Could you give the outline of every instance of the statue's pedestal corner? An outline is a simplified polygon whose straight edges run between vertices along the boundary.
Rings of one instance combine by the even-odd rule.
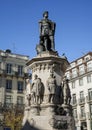
[[[40,106],[35,104],[33,105],[31,105],[30,112],[30,114],[35,116],[36,115],[40,115]]]
[[[72,106],[71,105],[63,104],[62,105],[62,106],[64,110],[65,111],[67,116],[69,115],[72,116]]]
[[[29,111],[31,107],[30,106],[26,106],[28,107],[25,107],[25,111]]]
[[[40,57],[47,57],[52,56],[59,57],[58,52],[56,51],[50,50],[52,51],[42,51],[41,53],[37,54],[38,59]]]

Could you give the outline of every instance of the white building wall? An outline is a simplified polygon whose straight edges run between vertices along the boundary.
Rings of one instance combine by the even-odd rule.
[[[17,97],[19,96],[24,98],[25,84],[25,76],[24,74],[29,72],[27,72],[27,69],[25,69],[26,65],[26,63],[29,59],[29,57],[27,56],[17,54],[9,53],[8,53],[4,51],[0,50],[0,104],[1,102],[4,107],[5,102],[5,98],[7,95],[11,95],[13,100],[12,99],[12,103],[14,106],[17,102]],[[12,90],[10,92],[6,91],[6,80],[12,80]],[[24,86],[23,91],[24,92],[18,93],[18,86],[17,82],[19,81],[23,81]],[[12,65],[12,70],[11,74],[7,74],[6,69],[6,65],[7,63],[11,63]],[[16,72],[18,72],[18,65],[19,65],[23,66],[23,75],[22,76],[16,75]]]
[[[71,93],[71,95],[76,94],[76,99],[77,103],[75,104],[76,105],[72,104],[73,108],[73,109],[77,109],[77,114],[78,116],[76,120],[75,118],[76,127],[77,125],[77,130],[81,130],[80,125],[81,127],[81,123],[86,122],[87,126],[86,128],[85,126],[85,130],[92,130],[91,122],[92,118],[91,120],[90,115],[91,117],[90,112],[89,104],[92,104],[92,101],[88,102],[88,89],[92,88],[92,53],[89,53],[85,55],[86,56],[81,57],[77,60],[76,60],[70,64],[71,67],[67,69],[66,73],[64,73],[68,76],[66,77],[70,77],[70,82],[69,82]],[[80,101],[80,92],[83,91],[84,93],[85,102],[80,104],[79,99]],[[80,116],[81,112],[81,107],[84,106],[85,110],[85,116],[86,114],[85,118],[81,118]],[[91,74],[91,82],[88,83],[87,80],[87,75],[90,74]],[[73,77],[72,77],[73,75],[72,74],[73,70],[76,70],[77,76]],[[79,83],[80,78],[83,78],[83,85],[80,86]],[[72,82],[75,82],[75,87],[72,88]],[[79,73],[83,71],[84,71],[83,73]],[[71,74],[70,76],[68,75]],[[71,102],[72,103],[72,99]]]

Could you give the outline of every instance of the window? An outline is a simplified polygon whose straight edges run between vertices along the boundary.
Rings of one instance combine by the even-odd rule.
[[[90,89],[88,89],[88,94],[89,100],[92,100],[92,88]]]
[[[76,69],[72,69],[72,76],[73,78],[77,77],[77,69],[75,68]]]
[[[88,62],[87,63],[87,71],[91,71],[92,69],[92,61]]]
[[[73,105],[76,104],[76,94],[73,94],[72,97],[72,103]]]
[[[88,61],[90,59],[90,55],[86,55],[88,56],[84,57],[85,61]]]
[[[85,60],[88,61],[89,59],[89,57],[86,57]]]
[[[85,117],[85,110],[84,106],[82,106],[80,107],[81,113],[81,117]]]
[[[72,68],[76,66],[76,63],[74,62],[70,64],[72,65],[71,66]]]
[[[9,108],[11,108],[12,104],[12,96],[10,95],[6,95],[5,100],[5,106]]]
[[[18,92],[21,92],[19,93],[23,92],[23,82],[22,81],[18,81]]]
[[[84,69],[84,65],[80,65],[82,66],[79,66],[79,72],[80,76],[82,74],[84,74],[85,70]]]
[[[70,72],[68,72],[66,73],[67,79],[70,79]]]
[[[12,64],[8,63],[7,65],[6,63],[6,70],[7,74],[11,74],[12,70]]]
[[[92,118],[92,104],[90,104],[90,115]]]
[[[17,98],[17,104],[19,105],[23,104],[23,97],[19,96]]]
[[[19,65],[18,68],[18,75],[22,76],[23,74],[23,66]]]
[[[81,64],[82,63],[82,59],[79,59],[77,62],[77,64]]]
[[[84,92],[82,90],[80,93],[80,97],[81,99],[84,98]]]
[[[75,88],[75,81],[72,81],[72,88]]]
[[[11,90],[12,88],[12,80],[6,80],[6,90]]]
[[[80,102],[84,102],[84,92],[82,90],[80,93]]]
[[[0,60],[0,73],[2,73],[1,62]]]
[[[80,78],[79,81],[79,86],[82,86],[83,84],[83,78]]]
[[[73,114],[74,118],[77,118],[77,109],[73,109]]]
[[[87,75],[87,83],[90,83],[91,81],[91,75]]]

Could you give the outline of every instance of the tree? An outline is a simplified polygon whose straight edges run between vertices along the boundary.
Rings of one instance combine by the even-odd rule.
[[[5,127],[9,127],[13,130],[20,130],[21,128],[23,116],[23,111],[21,111],[16,108],[14,109],[9,110],[5,110],[3,111],[4,117],[4,125]]]

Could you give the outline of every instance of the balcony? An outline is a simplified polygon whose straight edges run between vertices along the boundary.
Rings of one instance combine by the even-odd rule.
[[[92,119],[92,113],[88,112],[87,111],[87,116],[86,114],[87,119]]]
[[[79,74],[72,74],[71,78],[76,78],[78,75]]]
[[[78,121],[78,116],[76,119],[74,116],[75,124],[77,124],[79,120]]]
[[[4,70],[0,69],[0,75],[2,75]]]
[[[86,101],[89,102],[87,103],[92,102],[92,97],[86,96]]]
[[[6,92],[11,93],[12,93],[12,87],[10,88],[6,88]]]
[[[80,105],[85,103],[85,98],[84,97],[79,99],[79,103]]]
[[[2,109],[5,111],[6,110],[15,110],[21,113],[22,112],[24,111],[24,106],[26,105],[22,104],[17,104],[9,103],[5,103],[2,105]]]
[[[22,112],[24,111],[24,106],[26,105],[22,104],[16,104],[15,107],[16,110]]]
[[[92,67],[87,67],[87,72],[88,72],[92,71]]]
[[[23,89],[19,90],[17,90],[17,93],[22,94],[23,94],[24,90],[23,92]]]
[[[83,113],[79,115],[79,119],[82,120],[86,120],[86,115],[87,114]]]
[[[25,76],[23,72],[22,74],[18,72],[15,72],[15,76],[18,77],[24,77]]]
[[[75,101],[71,100],[71,105],[74,106],[72,107],[77,106],[77,100]]]
[[[4,103],[3,108],[6,109],[13,109],[13,103]]]
[[[11,76],[15,75],[15,72],[14,71],[8,72],[6,71],[8,70],[2,70],[2,73],[1,74],[5,76]]]
[[[83,75],[85,72],[86,71],[79,71],[79,75]]]

